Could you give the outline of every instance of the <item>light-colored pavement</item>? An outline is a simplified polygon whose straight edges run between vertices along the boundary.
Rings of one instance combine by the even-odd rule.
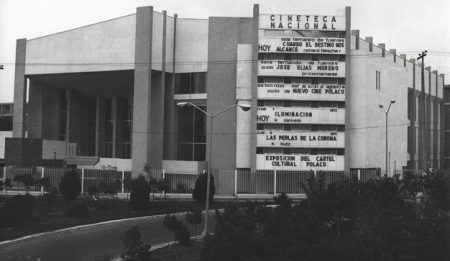
[[[173,233],[163,227],[163,223],[164,215],[148,217],[124,220],[80,227],[75,229],[69,229],[54,233],[47,233],[25,239],[2,244],[0,246],[0,261],[18,260],[65,261],[90,261],[105,254],[113,256],[120,255],[123,251],[123,245],[121,239],[125,232],[133,226],[138,226],[141,233],[143,242],[153,245],[169,242],[174,240]],[[212,231],[214,224],[214,218],[211,218],[210,226]],[[199,233],[202,226],[197,227]],[[214,216],[213,211],[209,215]],[[181,219],[183,215],[178,214]]]

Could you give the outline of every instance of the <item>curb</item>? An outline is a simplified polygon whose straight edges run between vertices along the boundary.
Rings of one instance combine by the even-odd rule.
[[[83,229],[92,227],[112,224],[119,223],[127,221],[135,221],[140,220],[160,218],[165,216],[169,214],[170,215],[182,215],[188,212],[177,212],[179,213],[158,214],[160,215],[146,216],[120,219],[116,220],[103,221],[101,222],[77,226],[64,228],[53,231],[44,232],[30,235],[14,239],[4,241],[0,242],[0,247],[11,244],[32,239],[43,236],[52,235],[66,232],[70,232]]]

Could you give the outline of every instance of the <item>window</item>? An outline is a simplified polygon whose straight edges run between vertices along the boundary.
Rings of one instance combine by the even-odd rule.
[[[178,123],[178,160],[197,161],[204,161],[206,158],[206,117],[203,113],[192,107],[183,107],[179,108]],[[200,106],[201,109],[206,110],[206,107]]]
[[[184,73],[176,74],[175,81],[175,93],[178,94],[183,94],[202,93],[206,93],[206,72],[201,72],[197,73]]]
[[[381,83],[380,85],[381,78],[380,71],[376,71],[376,90],[381,90]]]
[[[114,156],[113,153],[113,123],[112,104],[112,100],[110,99],[106,99],[105,102],[105,144],[104,157],[110,158]]]
[[[66,91],[64,90],[63,89],[60,93],[59,112],[59,140],[66,140],[66,136],[67,112],[67,102]]]
[[[12,131],[12,116],[0,116],[0,131]]]
[[[132,126],[133,104],[131,99],[129,98],[128,98],[124,100],[124,107],[123,116],[124,122],[123,126],[122,145],[122,157],[128,159],[132,158],[131,157],[131,134]]]
[[[88,118],[88,156],[95,156],[96,133],[96,100],[94,99],[89,99],[88,104],[88,109],[89,113]]]

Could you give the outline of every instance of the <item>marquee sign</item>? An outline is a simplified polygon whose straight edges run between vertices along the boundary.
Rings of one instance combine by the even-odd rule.
[[[259,28],[262,29],[294,30],[310,30],[333,31],[345,31],[346,22],[345,21],[345,16],[327,15],[301,15],[279,14],[261,14],[259,17]]]
[[[258,64],[258,75],[263,76],[292,76],[315,77],[345,77],[345,62],[337,61],[313,61],[291,60],[260,60]]]
[[[269,83],[258,83],[258,87],[257,91],[258,95],[258,99],[286,100],[310,100],[333,101],[345,101],[345,85],[329,84],[324,84],[316,85],[318,84],[280,83]]]
[[[295,148],[308,147],[331,148],[343,148],[345,145],[344,141],[345,137],[344,132],[322,132],[306,132],[284,131],[258,130],[257,133],[257,146],[266,147],[278,147]]]
[[[296,124],[300,123],[313,124],[345,124],[345,109],[341,108],[320,108],[298,107],[257,107],[257,123],[275,123]]]
[[[258,49],[259,53],[300,53],[323,54],[345,54],[345,38],[315,38],[293,37],[260,37]]]
[[[256,168],[259,170],[275,170],[298,171],[318,170],[325,171],[329,170],[336,171],[344,171],[344,155],[302,155],[294,154],[296,155],[278,154],[257,154],[256,161]]]

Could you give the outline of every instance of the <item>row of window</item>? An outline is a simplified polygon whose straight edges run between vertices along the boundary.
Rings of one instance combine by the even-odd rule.
[[[206,85],[206,72],[199,72],[195,73],[180,73],[175,75],[175,94],[183,94],[202,93],[206,93],[207,86]]]
[[[257,150],[257,154],[291,154],[312,155],[344,155],[345,151],[345,149],[337,148],[272,148],[258,147]]]

